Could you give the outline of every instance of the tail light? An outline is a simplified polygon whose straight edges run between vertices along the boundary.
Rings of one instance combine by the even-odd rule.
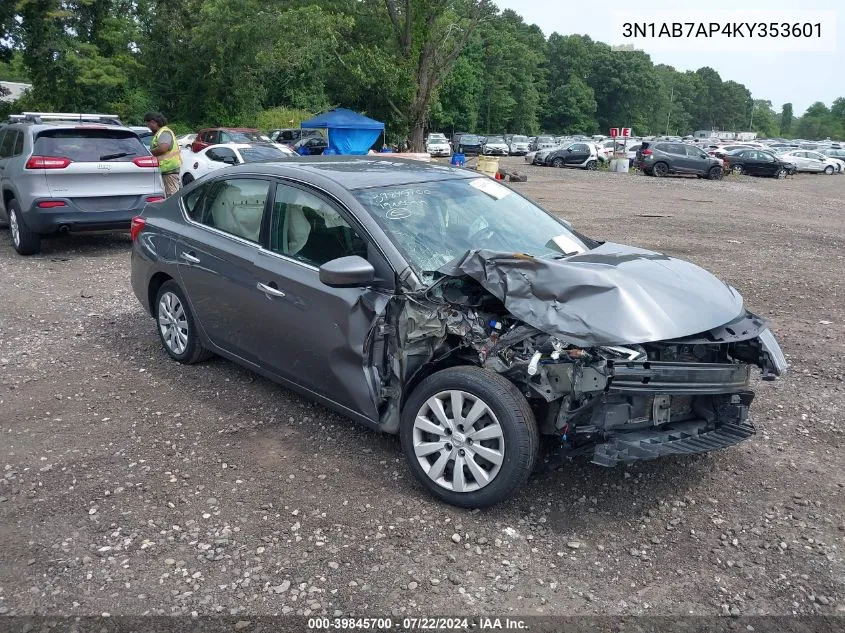
[[[651,149],[643,149],[642,151],[641,149],[641,154],[644,156],[649,156],[653,153]]]
[[[34,155],[28,159],[25,165],[25,169],[64,169],[73,162],[69,159],[64,157],[38,156]]]
[[[155,203],[163,201],[165,199],[164,196],[161,196],[155,195],[153,196],[148,196],[144,199],[148,203]]]
[[[66,206],[66,202],[59,200],[45,200],[37,203],[37,208],[54,208]]]
[[[154,156],[142,156],[136,158],[132,161],[136,166],[145,168],[152,167],[158,167],[159,163],[158,158]]]
[[[132,218],[130,228],[130,235],[132,240],[135,241],[138,237],[138,236],[145,226],[145,219],[141,216],[136,216]]]

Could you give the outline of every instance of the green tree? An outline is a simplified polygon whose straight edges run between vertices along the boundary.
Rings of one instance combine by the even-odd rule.
[[[787,136],[790,134],[793,123],[793,107],[792,103],[785,103],[782,107],[780,118],[780,135]]]

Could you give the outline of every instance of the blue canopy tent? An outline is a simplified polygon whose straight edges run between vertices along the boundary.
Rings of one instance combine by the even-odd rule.
[[[347,109],[337,108],[323,113],[311,119],[301,123],[301,128],[318,129],[326,129],[328,133],[328,147],[324,154],[362,155],[366,154],[384,130],[384,124]]]

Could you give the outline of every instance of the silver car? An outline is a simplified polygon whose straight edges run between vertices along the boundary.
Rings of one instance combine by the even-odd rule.
[[[796,165],[798,172],[823,172],[829,175],[837,172],[837,165],[828,157],[816,151],[800,149],[786,152],[780,154],[780,158]]]
[[[164,192],[157,160],[142,143],[137,134],[114,119],[81,115],[18,115],[0,129],[0,219],[8,222],[14,247],[20,255],[36,254],[40,249],[41,237],[49,234],[94,231],[129,230],[131,218],[139,213],[147,203],[163,200]]]

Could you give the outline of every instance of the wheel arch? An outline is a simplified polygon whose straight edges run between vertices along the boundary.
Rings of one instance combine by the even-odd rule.
[[[152,276],[148,285],[147,298],[147,306],[149,313],[153,316],[155,316],[155,302],[159,291],[162,285],[168,281],[173,280],[171,276],[166,273],[159,271]]]

